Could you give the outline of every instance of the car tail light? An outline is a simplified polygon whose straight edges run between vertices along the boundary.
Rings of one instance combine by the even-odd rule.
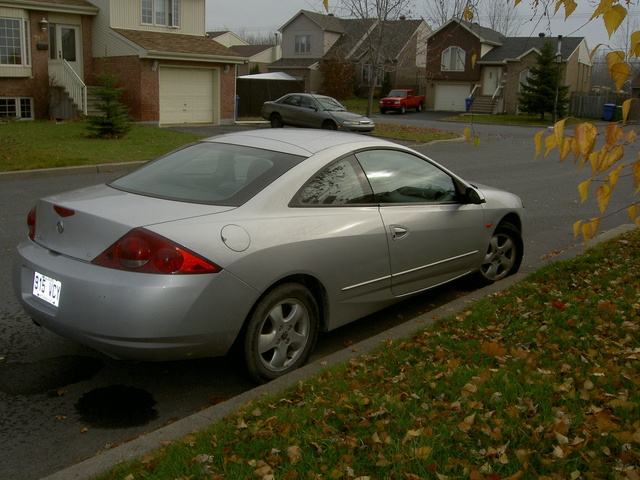
[[[115,269],[134,271],[144,273],[175,274],[215,273],[223,270],[219,266],[161,236],[142,228],[138,228],[131,231],[120,239],[99,256],[93,260],[92,264]]]
[[[33,241],[35,237],[36,215],[36,207],[34,206],[29,212],[27,216],[28,234],[29,238]]]
[[[75,215],[75,211],[67,208],[56,205],[56,206],[53,207],[56,212],[59,216],[63,217],[67,217]]]

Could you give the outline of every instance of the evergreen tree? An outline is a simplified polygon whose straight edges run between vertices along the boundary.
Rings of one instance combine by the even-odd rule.
[[[88,125],[87,128],[92,135],[99,137],[103,137],[120,138],[130,131],[133,125],[126,106],[117,101],[124,90],[124,87],[117,87],[117,82],[118,76],[111,72],[109,61],[105,58],[103,72],[95,76],[100,86],[94,91],[100,100],[94,104],[95,108],[103,113],[100,115],[91,115],[87,116]]]
[[[537,66],[530,68],[530,72],[528,80],[528,84],[521,83],[522,87],[522,91],[520,95],[520,107],[523,112],[530,114],[539,114],[543,121],[547,112],[553,114],[556,103],[556,88],[558,88],[556,118],[559,119],[566,115],[566,109],[568,102],[568,93],[569,87],[558,83],[558,76],[561,71],[556,61],[554,47],[551,42],[545,42],[537,59]]]

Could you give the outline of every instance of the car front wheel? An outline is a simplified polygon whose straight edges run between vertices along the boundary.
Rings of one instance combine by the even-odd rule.
[[[311,292],[305,286],[295,283],[279,285],[269,292],[256,306],[248,321],[244,338],[244,359],[249,375],[258,383],[265,383],[299,368],[307,361],[314,348],[318,330],[319,317],[317,304]]]
[[[272,128],[282,128],[284,125],[282,118],[279,114],[272,114],[270,118],[270,123]]]
[[[324,122],[322,126],[323,129],[332,130],[337,130],[337,126],[336,123],[330,120],[328,120]]]
[[[502,279],[517,272],[520,266],[523,255],[523,243],[520,231],[515,227],[508,223],[502,223],[496,229],[490,240],[484,260],[477,275],[482,282],[488,284]]]

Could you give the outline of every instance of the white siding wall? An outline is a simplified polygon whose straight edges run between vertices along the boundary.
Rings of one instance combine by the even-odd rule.
[[[165,32],[204,36],[205,32],[205,0],[180,0],[180,27],[172,27],[149,25],[143,25],[141,21],[141,4],[140,0],[110,0],[110,17],[111,27],[123,29]],[[95,5],[106,3],[105,0],[91,0]]]
[[[283,33],[282,53],[284,58],[291,58],[295,57],[304,58],[318,58],[323,56],[325,47],[322,29],[314,22],[304,15],[300,15],[288,25]],[[295,39],[296,35],[311,35],[311,52],[303,54],[295,53]]]
[[[336,33],[332,32],[324,32],[324,50],[322,54],[323,57],[335,43],[341,38],[341,34]]]
[[[418,29],[416,38],[411,40],[416,42],[416,67],[426,67],[426,63],[427,57],[426,58],[427,46],[427,38],[432,31],[426,23],[420,25],[419,29]]]
[[[113,33],[110,28],[110,0],[91,0],[91,2],[101,10],[93,22],[93,44],[92,53],[93,57],[103,57],[107,56],[111,57],[136,55],[139,54],[139,49],[133,46],[128,42]],[[130,2],[138,4],[140,2]],[[118,4],[118,1],[113,2]]]

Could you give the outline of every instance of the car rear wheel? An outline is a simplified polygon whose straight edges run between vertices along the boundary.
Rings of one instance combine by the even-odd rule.
[[[332,130],[337,130],[337,126],[336,123],[330,120],[328,120],[324,122],[322,126],[323,129]]]
[[[421,103],[419,103],[416,107],[416,112],[421,112],[423,108],[423,104]]]
[[[517,272],[522,261],[523,253],[523,243],[520,231],[513,225],[505,222],[499,225],[496,229],[490,240],[483,263],[478,273],[478,279],[485,284],[489,284],[502,279]]]
[[[270,123],[272,128],[281,128],[285,125],[284,124],[280,115],[278,114],[272,114],[270,118]]]
[[[311,292],[305,286],[295,283],[279,285],[269,292],[256,306],[248,321],[244,338],[244,358],[249,375],[257,382],[264,383],[297,369],[307,361],[314,347],[317,336],[319,317],[317,304]]]

